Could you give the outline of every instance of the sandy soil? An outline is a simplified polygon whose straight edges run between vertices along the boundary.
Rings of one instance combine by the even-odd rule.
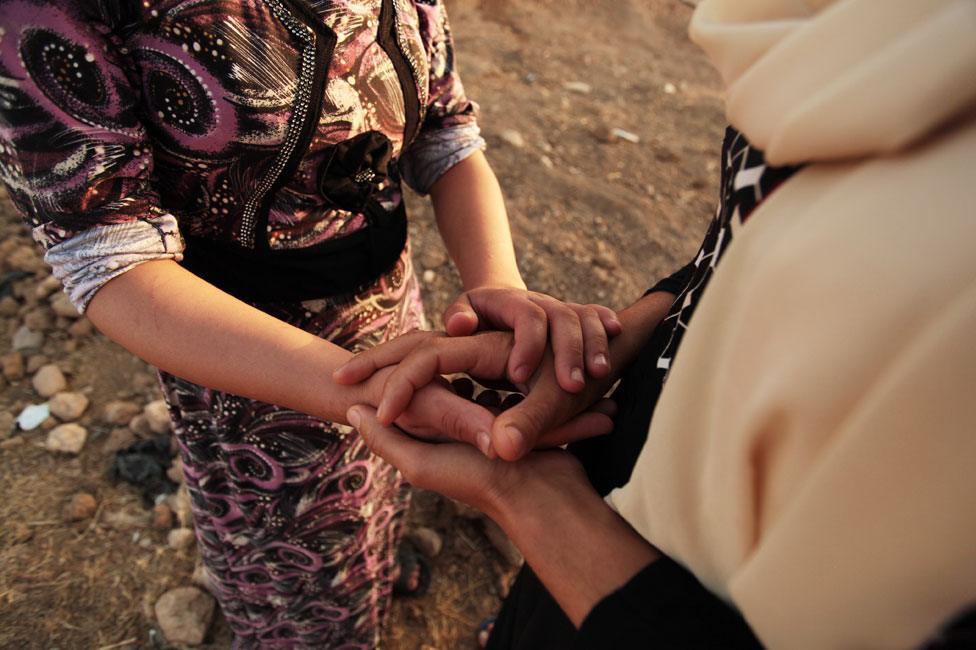
[[[520,266],[530,287],[566,299],[624,307],[660,276],[678,267],[690,256],[713,209],[717,172],[715,156],[723,124],[717,77],[684,33],[691,9],[676,0],[448,0],[463,76],[469,94],[480,102],[490,158],[507,196]],[[49,330],[43,353],[67,372],[72,389],[85,392],[94,404],[80,422],[89,428],[89,443],[76,459],[54,456],[43,448],[44,433],[30,432],[0,449],[0,648],[166,648],[154,642],[152,604],[166,589],[190,583],[195,551],[174,551],[166,546],[165,533],[147,526],[112,526],[105,520],[108,512],[144,513],[137,493],[106,478],[109,456],[100,449],[111,428],[99,420],[100,406],[112,399],[132,399],[142,403],[159,398],[147,366],[99,335],[75,337],[63,331],[64,319]],[[426,598],[395,601],[384,648],[475,648],[473,633],[479,621],[497,610],[511,570],[485,536],[481,521],[459,515],[453,505],[432,494],[418,494],[410,520],[441,532],[445,550],[433,561],[434,581]],[[453,267],[446,261],[427,202],[411,196],[413,242],[432,324],[460,287]],[[0,412],[14,412],[37,399],[28,378],[0,384]],[[95,518],[70,524],[61,515],[66,499],[82,489],[96,496],[99,506]],[[7,204],[0,202],[0,240],[30,241]],[[0,356],[9,352],[12,334],[22,323],[23,313],[0,320]],[[230,640],[225,623],[216,620],[206,647],[225,648]],[[18,296],[33,292],[38,276],[14,284]],[[638,136],[638,144],[609,136],[616,127]],[[0,258],[0,277],[11,268]]]

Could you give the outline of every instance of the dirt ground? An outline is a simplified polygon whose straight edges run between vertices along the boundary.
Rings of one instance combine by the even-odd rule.
[[[481,104],[488,154],[506,194],[521,269],[530,287],[566,299],[624,307],[660,276],[677,268],[691,256],[712,210],[717,179],[717,150],[724,125],[717,76],[685,34],[691,8],[676,0],[448,0],[460,64],[467,92]],[[130,487],[112,484],[105,474],[111,457],[101,450],[111,428],[100,420],[101,405],[118,398],[144,403],[159,398],[149,367],[99,335],[73,335],[65,331],[71,320],[61,318],[50,324],[41,353],[64,369],[72,389],[86,394],[93,404],[79,422],[90,430],[88,442],[78,457],[56,456],[43,448],[44,431],[0,436],[0,648],[168,648],[154,627],[153,603],[165,590],[190,583],[196,550],[174,551],[166,545],[166,533],[143,524],[123,525],[108,515],[122,511],[148,518],[138,494]],[[417,494],[410,521],[439,531],[445,548],[433,561],[434,581],[426,598],[395,601],[383,646],[395,650],[473,648],[476,624],[496,611],[511,569],[484,534],[482,521],[459,515],[453,505],[432,494]],[[446,260],[426,201],[411,196],[413,242],[432,324],[460,287],[454,268]],[[10,352],[11,338],[36,301],[30,298],[44,271],[13,283],[17,312],[0,318],[0,357]],[[28,377],[0,382],[0,412],[17,413],[27,404],[39,401]],[[95,517],[71,524],[61,515],[66,499],[82,490],[97,497]],[[6,203],[0,202],[0,241],[30,242]],[[204,647],[228,648],[229,632],[218,616]],[[619,128],[640,138],[636,143],[609,135]],[[0,278],[15,266],[0,257]]]

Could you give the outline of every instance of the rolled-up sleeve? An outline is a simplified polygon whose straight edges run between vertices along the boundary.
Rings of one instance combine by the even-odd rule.
[[[154,259],[181,259],[182,243],[176,219],[162,209],[153,182],[153,149],[139,115],[139,90],[130,83],[135,74],[130,62],[119,54],[112,28],[78,2],[0,0],[0,177],[14,205],[46,253],[45,258],[66,287],[72,302],[83,312],[99,286],[136,265]]]
[[[417,192],[425,195],[440,177],[455,165],[486,146],[478,125],[478,106],[466,96],[457,68],[454,46],[446,10],[442,0],[417,3],[420,31],[429,56],[429,91],[425,117],[420,133],[403,154],[400,164],[400,170],[405,182]]]

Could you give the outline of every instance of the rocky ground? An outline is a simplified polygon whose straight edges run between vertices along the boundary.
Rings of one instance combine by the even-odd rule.
[[[712,209],[722,118],[717,78],[684,33],[691,9],[676,0],[534,0],[449,0],[462,70],[469,93],[481,103],[490,159],[506,191],[521,269],[531,287],[563,298],[623,307],[655,279],[690,257]],[[110,478],[115,451],[159,436],[167,449],[169,428],[152,369],[97,333],[73,310],[7,203],[0,197],[0,612],[0,648],[101,648],[228,647],[229,634],[207,591],[206,576],[198,566],[185,491],[180,490],[148,508],[137,488]],[[411,534],[432,558],[434,581],[426,598],[397,600],[387,630],[385,648],[474,648],[473,632],[480,620],[496,610],[519,558],[492,523],[432,494],[417,493],[411,517]],[[425,201],[412,196],[414,245],[432,324],[459,288],[457,276],[443,251]],[[175,485],[182,481],[178,464],[166,472]]]

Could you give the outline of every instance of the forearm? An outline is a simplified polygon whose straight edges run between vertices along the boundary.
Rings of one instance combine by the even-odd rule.
[[[510,537],[548,590],[577,628],[597,603],[624,585],[641,570],[660,556],[657,550],[641,537],[587,485],[568,494],[563,487],[536,481],[538,485],[515,497],[492,514]]]
[[[438,228],[448,251],[459,271],[465,289],[487,286],[525,287],[517,266],[508,218],[499,184],[483,153],[478,151],[451,168],[433,185],[431,192]]]
[[[88,308],[88,315],[95,326],[107,336],[138,356],[167,372],[211,388],[291,408],[331,420],[345,421],[345,412],[350,405],[367,401],[364,386],[340,386],[331,381],[331,371],[351,356],[349,352],[260,311],[215,288],[171,261],[156,261],[142,264],[110,281],[98,291]]]
[[[667,314],[675,298],[673,294],[660,291],[645,295],[636,302],[618,313],[622,328],[622,332],[610,342],[610,358],[615,380],[633,361],[639,352],[649,339],[660,322]]]

